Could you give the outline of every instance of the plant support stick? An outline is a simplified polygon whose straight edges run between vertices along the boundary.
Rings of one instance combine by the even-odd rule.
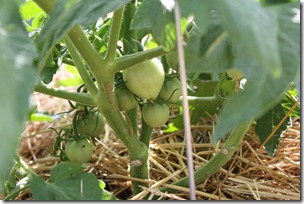
[[[187,162],[189,179],[190,193],[190,200],[196,200],[195,190],[194,173],[193,159],[192,150],[191,138],[192,139],[189,111],[189,105],[187,99],[186,100],[187,94],[186,74],[185,65],[183,47],[183,43],[181,29],[180,16],[180,12],[179,8],[178,1],[175,1],[175,16],[176,26],[177,38],[178,54],[179,64],[180,76],[182,92],[183,100],[182,99],[183,115],[185,131],[186,148],[187,158]]]

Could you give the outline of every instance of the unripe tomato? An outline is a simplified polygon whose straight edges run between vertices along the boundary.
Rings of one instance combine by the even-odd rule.
[[[123,88],[116,88],[115,91],[114,90],[116,96],[118,105],[120,110],[122,111],[126,111],[130,110],[135,107],[137,106],[137,102],[133,93],[126,87],[121,87]]]
[[[177,71],[178,69],[178,55],[177,51],[173,51],[175,52],[172,52],[168,54],[165,55],[166,60],[168,65],[169,65],[169,67]]]
[[[164,103],[158,103],[150,104],[152,103],[147,103],[146,105],[145,103],[142,109],[142,116],[145,122],[151,127],[160,127],[164,124],[166,123],[169,118],[169,107]]]
[[[239,80],[243,78],[244,78],[244,74],[239,70],[235,68],[231,68],[233,69],[228,69],[230,70],[226,71],[229,77],[233,78],[231,79]]]
[[[159,59],[155,58],[143,62],[130,67],[130,68],[123,70],[123,79],[128,89],[141,98],[143,98],[149,100],[154,100],[158,95],[164,82],[165,77],[165,73],[163,67],[163,66]]]
[[[181,84],[178,78],[167,78],[164,83],[158,97],[166,102],[176,103],[179,98],[180,98],[181,94]]]
[[[78,163],[80,164],[85,163],[90,160],[93,154],[93,146],[90,142],[89,140],[85,139],[86,140],[74,141],[68,142],[65,147],[65,152],[68,159],[72,162]]]
[[[103,116],[100,114],[102,113],[91,113],[87,114],[78,118],[76,126],[77,126],[77,128],[78,134],[86,136],[95,137],[97,137],[104,131],[105,127],[105,122]]]

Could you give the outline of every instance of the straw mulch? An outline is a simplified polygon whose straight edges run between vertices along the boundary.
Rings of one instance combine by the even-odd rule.
[[[238,151],[231,160],[216,173],[195,187],[197,200],[300,200],[300,120],[293,120],[293,125],[283,134],[279,147],[273,157],[267,155],[254,131],[253,125],[248,132]],[[133,196],[131,188],[131,181],[139,179],[129,177],[129,162],[128,153],[125,147],[116,137],[110,127],[106,126],[105,132],[97,139],[93,141],[95,145],[95,152],[85,171],[93,173],[107,184],[106,189],[122,200],[140,200],[149,193],[160,196],[165,200],[189,200],[189,189],[171,185],[171,183],[187,175],[187,163],[183,129],[169,134],[162,134],[158,131],[153,132],[150,151],[150,180],[140,180],[150,184],[143,193]],[[71,125],[72,114],[67,114],[66,117],[50,122],[28,122],[23,133],[19,153],[33,170],[47,179],[52,168],[60,162],[59,158],[51,156],[46,150],[52,148],[56,136],[54,131],[47,128],[52,127],[58,130]],[[209,118],[192,127],[194,162],[195,169],[205,165],[220,148],[221,144],[214,145],[210,144],[210,139],[214,121]],[[38,110],[56,113],[69,110],[69,106],[66,101],[41,94],[34,93],[34,97],[38,104]],[[177,188],[177,192],[173,194],[159,193],[158,188],[163,186]],[[32,200],[30,192],[23,192],[16,200]]]

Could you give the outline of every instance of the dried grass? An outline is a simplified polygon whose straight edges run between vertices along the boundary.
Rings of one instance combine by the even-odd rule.
[[[294,120],[292,125],[283,135],[279,146],[274,157],[268,156],[266,151],[261,147],[261,143],[255,133],[253,125],[248,132],[238,151],[231,160],[216,173],[195,187],[198,200],[300,200],[300,120]],[[149,199],[156,195],[165,200],[189,200],[189,189],[172,185],[171,183],[187,175],[184,137],[183,129],[169,134],[159,135],[158,130],[153,133],[150,150],[150,180],[146,180],[129,177],[129,159],[127,150],[115,136],[110,127],[106,126],[106,130],[98,139],[93,141],[95,145],[95,152],[85,171],[94,173],[98,179],[102,179],[107,185],[106,189],[110,191],[120,199],[125,200],[139,200],[149,194]],[[28,122],[24,131],[20,147],[19,153],[34,171],[48,179],[51,168],[60,162],[58,158],[50,156],[46,149],[52,147],[55,137],[55,132],[47,128],[52,127],[58,129],[71,125],[71,116],[66,117],[52,122],[40,123]],[[212,157],[222,143],[216,145],[210,144],[211,132],[213,128],[211,120],[206,119],[199,124],[192,127],[194,160],[195,169],[205,165]],[[58,99],[37,94],[36,99],[40,100],[40,109],[50,110],[52,112],[60,112],[69,109],[68,105],[62,102],[58,103]],[[141,181],[149,184],[149,188],[143,187],[144,191],[139,194],[132,196],[131,181]],[[172,194],[159,192],[158,187],[168,187],[176,189],[178,193]],[[30,199],[30,192],[24,192],[16,200]],[[62,103],[59,111],[57,106]]]

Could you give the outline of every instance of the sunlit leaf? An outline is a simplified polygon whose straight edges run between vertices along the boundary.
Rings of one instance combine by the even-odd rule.
[[[288,89],[291,82],[298,77],[300,66],[300,28],[299,21],[294,21],[295,15],[296,15],[294,11],[298,8],[299,4],[282,4],[268,9],[275,15],[276,23],[279,27],[277,37],[279,44],[279,50],[281,58],[282,70],[282,74],[280,78],[276,78],[270,73],[263,75],[257,71],[259,65],[245,53],[241,56],[239,56],[239,65],[245,66],[251,70],[249,79],[246,84],[244,91],[241,91],[225,103],[224,106],[219,115],[217,127],[214,133],[214,137],[215,141],[225,136],[225,134],[241,122],[250,120],[254,118],[260,117],[273,107],[273,105],[279,102],[283,98],[284,92]]]

